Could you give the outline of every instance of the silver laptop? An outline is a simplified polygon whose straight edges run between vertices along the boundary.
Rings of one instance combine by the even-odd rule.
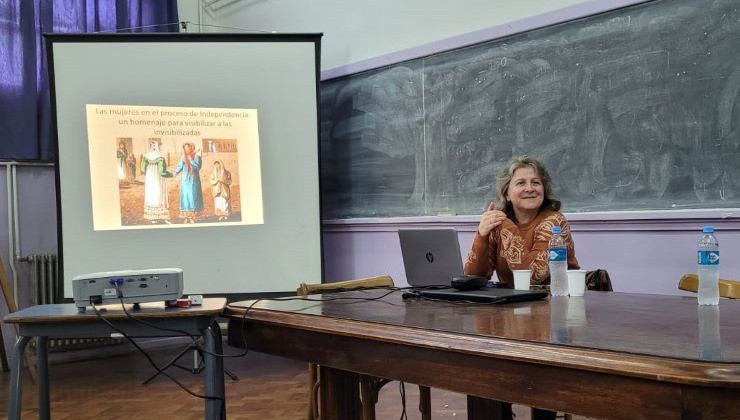
[[[399,229],[398,232],[407,281],[412,286],[429,286],[440,285],[449,286],[453,276],[464,274],[457,232],[452,229]]]
[[[463,267],[457,232],[451,229],[399,229],[399,236],[405,270],[409,285],[417,287],[426,286],[450,286],[452,277],[463,274]],[[549,296],[547,291],[539,291],[518,290],[499,288],[484,288],[480,290],[466,291],[460,291],[449,288],[442,290],[421,290],[420,296],[427,299],[461,301],[485,303],[503,303],[527,301],[541,299]]]

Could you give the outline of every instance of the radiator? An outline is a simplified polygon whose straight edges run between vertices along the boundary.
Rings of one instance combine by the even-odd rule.
[[[32,300],[34,305],[59,303],[63,301],[62,290],[62,280],[59,275],[58,264],[58,259],[56,254],[33,254],[21,259],[22,261],[30,263],[31,291]],[[122,343],[128,341],[121,338],[88,338],[84,339],[53,339],[48,341],[48,347],[50,351],[62,351],[91,348]],[[35,347],[35,340],[33,344]]]
[[[24,260],[30,263],[31,271],[31,279],[33,304],[46,304],[57,303],[61,301],[61,286],[58,269],[58,260],[56,254],[34,254],[26,257]]]

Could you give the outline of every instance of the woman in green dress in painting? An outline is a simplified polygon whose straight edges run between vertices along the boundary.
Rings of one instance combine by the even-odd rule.
[[[168,197],[167,178],[172,176],[166,169],[166,162],[164,157],[161,152],[161,139],[149,139],[149,152],[142,157],[140,165],[141,171],[145,178],[144,183],[144,218],[151,223],[163,222],[168,223],[170,218]]]

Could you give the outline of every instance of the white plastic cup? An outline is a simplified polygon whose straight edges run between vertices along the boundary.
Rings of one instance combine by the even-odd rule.
[[[584,296],[585,288],[585,278],[586,270],[567,270],[568,282],[568,290],[570,296],[577,297]]]
[[[513,270],[514,282],[514,288],[517,290],[530,290],[530,282],[532,270]]]

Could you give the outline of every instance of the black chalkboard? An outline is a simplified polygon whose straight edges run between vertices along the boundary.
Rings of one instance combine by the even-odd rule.
[[[324,219],[480,213],[493,195],[498,173],[512,155],[527,154],[544,161],[554,179],[555,190],[567,211],[740,207],[740,1],[658,0],[447,52],[325,82],[321,86],[321,152]]]

